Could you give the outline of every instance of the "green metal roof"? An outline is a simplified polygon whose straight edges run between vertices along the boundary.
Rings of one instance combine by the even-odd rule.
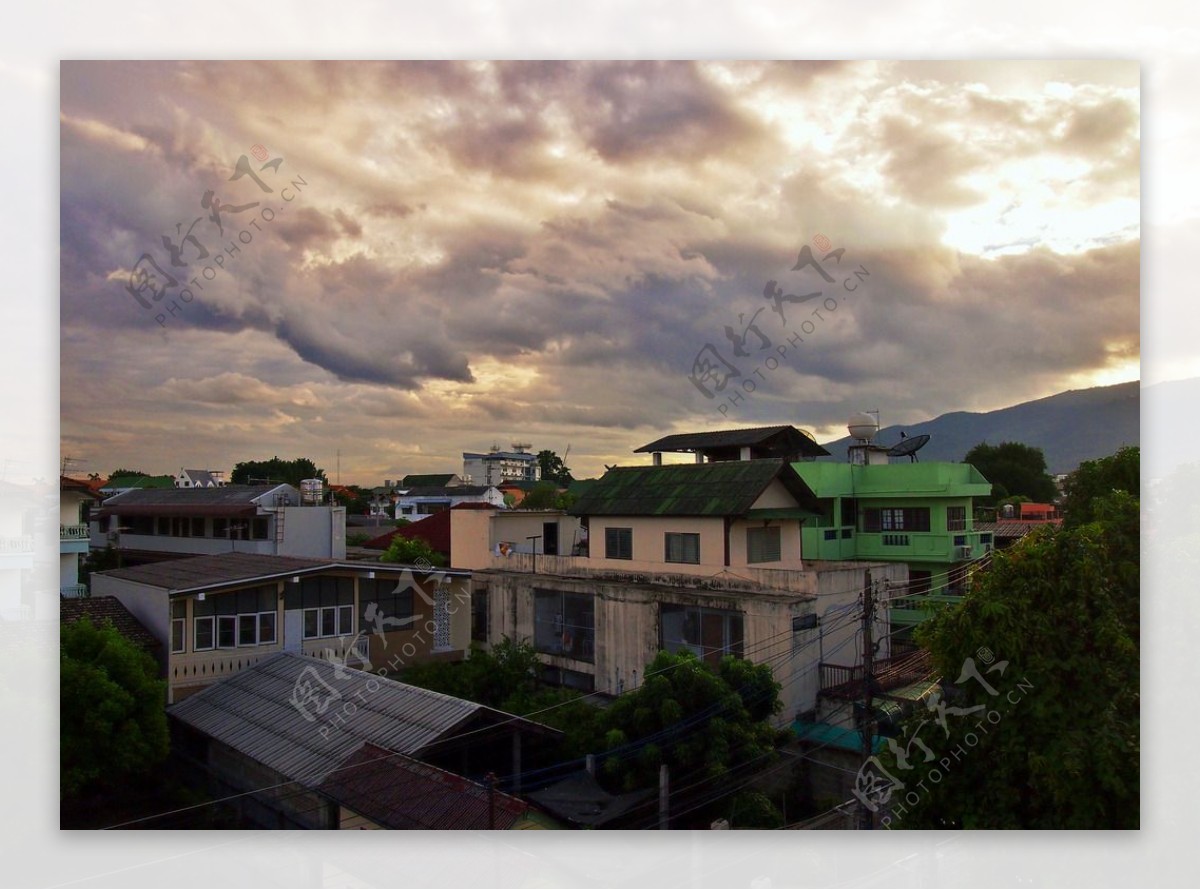
[[[969,497],[990,495],[992,486],[979,471],[970,464],[950,462],[910,462],[862,466],[845,463],[821,462],[796,462],[791,467],[814,491],[819,498],[844,497]]]
[[[148,489],[163,489],[174,488],[174,479],[171,475],[149,476],[131,476],[112,477],[103,487],[107,489],[127,488]]]
[[[576,515],[653,516],[744,516],[771,482],[778,478],[798,500],[813,498],[810,490],[780,458],[745,461],[726,461],[698,464],[680,464],[663,466],[619,467],[610,470],[594,485],[582,495],[569,512]]]

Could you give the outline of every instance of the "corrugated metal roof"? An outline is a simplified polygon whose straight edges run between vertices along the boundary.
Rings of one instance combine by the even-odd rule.
[[[478,704],[296,653],[280,652],[168,708],[169,715],[295,781],[315,787],[366,741],[401,754],[415,754],[447,737],[473,718],[487,714],[497,721],[515,720],[524,728],[547,728]]]
[[[229,516],[255,513],[260,505],[273,506],[265,496],[279,489],[289,495],[293,505],[299,505],[299,491],[285,484],[249,486],[232,485],[216,488],[186,488],[136,489],[113,496],[105,501],[102,509],[93,514],[98,517],[114,515],[227,515]]]
[[[521,799],[493,790],[491,804],[487,787],[461,776],[383,749],[370,743],[365,743],[319,785],[320,792],[357,813],[386,828],[406,830],[417,829],[443,829],[474,830],[511,828],[529,808]],[[489,826],[489,809],[495,822]]]
[[[609,471],[574,504],[569,512],[575,515],[741,516],[745,514],[773,480],[779,478],[799,500],[812,496],[803,482],[781,459],[756,460],[641,467],[615,468]]]
[[[110,570],[97,574],[170,590],[186,590],[230,584],[272,576],[313,570],[334,565],[330,560],[232,552],[228,553],[183,558],[139,566]]]

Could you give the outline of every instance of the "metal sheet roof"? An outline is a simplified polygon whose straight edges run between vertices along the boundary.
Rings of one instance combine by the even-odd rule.
[[[798,500],[810,499],[812,494],[802,480],[780,459],[755,460],[642,467],[618,467],[610,470],[573,505],[569,512],[576,515],[653,516],[741,516],[747,512],[772,481],[778,478]]]
[[[756,428],[668,435],[635,450],[635,452],[678,452],[722,450],[756,446],[777,448],[780,456],[828,456],[829,452],[795,427],[786,424]]]
[[[299,492],[289,484],[252,486],[232,485],[216,488],[186,488],[136,489],[108,498],[101,509],[92,514],[97,517],[116,515],[185,515],[228,516],[252,514],[257,512],[259,505],[272,506],[271,499],[265,496],[277,491],[288,496],[293,505],[299,505]]]
[[[370,743],[365,743],[319,785],[320,792],[379,825],[393,829],[509,829],[528,811],[528,805],[519,799],[499,791],[493,791],[490,805],[488,788],[464,777],[383,749]],[[489,826],[489,809],[495,822]]]
[[[319,659],[282,651],[168,708],[168,715],[295,781],[316,787],[366,741],[400,754],[415,754],[449,736],[473,718],[490,715],[497,723],[514,720],[524,728],[546,728],[481,705]]]

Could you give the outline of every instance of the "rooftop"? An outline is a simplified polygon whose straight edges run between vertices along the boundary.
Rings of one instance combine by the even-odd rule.
[[[798,500],[810,500],[814,495],[795,472],[781,459],[762,459],[747,461],[723,461],[710,463],[613,468],[581,495],[569,512],[575,515],[741,516],[746,514],[770,484],[778,478]]]
[[[160,648],[160,643],[147,629],[119,600],[111,596],[100,596],[64,599],[60,600],[60,616],[63,624],[70,624],[87,617],[96,627],[108,622],[123,636],[141,648],[152,652]]]
[[[401,683],[395,680],[296,653],[279,652],[168,708],[168,715],[289,778],[315,788],[325,782],[330,775],[366,742],[399,754],[418,755],[482,720],[497,724],[512,722],[523,730],[556,733],[545,726],[468,701]],[[346,701],[356,704],[353,714],[333,725],[321,717],[343,714]]]
[[[668,435],[636,449],[634,453],[647,452],[686,452],[719,453],[728,455],[725,459],[736,459],[741,448],[748,447],[760,452],[755,456],[789,458],[828,456],[829,452],[804,433],[792,426],[786,425],[731,430]]]
[[[251,583],[272,579],[339,569],[369,570],[364,566],[329,560],[235,552],[177,559],[95,573],[97,577],[115,578],[164,589],[174,593]],[[405,571],[406,567],[399,564],[371,564],[370,571]],[[441,569],[437,571],[453,575],[462,575],[462,570]]]
[[[198,516],[202,515],[221,516],[252,515],[257,512],[260,503],[271,500],[263,497],[277,491],[290,497],[294,505],[299,505],[299,492],[289,484],[274,485],[231,485],[215,488],[185,488],[135,489],[109,498],[95,515],[100,517],[114,515],[151,515],[164,516],[179,515]]]
[[[318,791],[384,828],[403,830],[432,829],[507,829],[512,827],[528,809],[528,805],[519,799],[498,791],[493,792],[494,824],[489,825],[489,789],[479,783],[366,742],[321,783]]]

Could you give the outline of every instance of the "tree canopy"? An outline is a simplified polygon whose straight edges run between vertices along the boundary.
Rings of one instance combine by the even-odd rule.
[[[1140,449],[1136,447],[1123,447],[1114,454],[1101,459],[1083,462],[1075,471],[1068,475],[1064,483],[1064,500],[1063,504],[1064,524],[1070,527],[1081,525],[1094,521],[1107,509],[1102,502],[1109,496],[1117,492],[1123,492],[1135,499],[1140,499]]]
[[[413,565],[425,562],[433,566],[446,566],[446,559],[441,553],[433,549],[429,543],[421,538],[396,535],[392,540],[388,548],[380,557],[381,562]]]
[[[1002,499],[1015,496],[1023,496],[1034,502],[1051,503],[1057,495],[1057,488],[1052,477],[1048,474],[1044,454],[1041,449],[1016,442],[1002,442],[997,445],[990,445],[985,442],[972,447],[963,458],[963,462],[973,465],[993,486],[991,496],[977,499],[980,505],[991,505]]]
[[[674,654],[663,651],[647,666],[643,685],[619,697],[603,714],[604,746],[609,753],[604,762],[604,774],[627,790],[654,785],[661,763],[669,764],[676,781],[685,778],[690,782],[724,778],[732,768],[770,755],[775,746],[775,732],[767,720],[782,707],[778,694],[781,687],[774,680],[769,665],[757,665],[727,655],[715,669],[687,651]]]
[[[542,480],[555,483],[560,487],[566,487],[574,480],[570,470],[559,456],[553,450],[541,450],[536,457],[540,470],[540,476]]]
[[[165,709],[166,683],[158,678],[158,666],[153,658],[117,632],[109,622],[97,627],[86,617],[63,626],[60,633],[61,795],[65,797],[118,786],[128,778],[147,775],[167,757],[169,742]]]
[[[119,468],[112,471],[107,478],[112,479],[118,477],[142,477],[154,475],[139,470]]]
[[[283,460],[276,456],[269,460],[261,461],[244,461],[236,464],[230,476],[231,484],[266,484],[267,480],[274,484],[286,483],[298,488],[303,479],[319,478],[327,481],[325,471],[317,467],[313,461],[307,458],[297,458],[293,460]]]
[[[936,670],[949,685],[930,708],[905,722],[897,748],[882,757],[886,768],[906,786],[892,803],[902,806],[890,828],[1138,828],[1139,821],[1139,654],[1136,636],[1130,631],[1112,540],[1100,523],[1068,529],[1040,528],[1009,550],[996,554],[990,569],[978,574],[962,604],[945,610],[917,630],[918,640],[930,650]],[[912,739],[924,741],[928,757]]]

